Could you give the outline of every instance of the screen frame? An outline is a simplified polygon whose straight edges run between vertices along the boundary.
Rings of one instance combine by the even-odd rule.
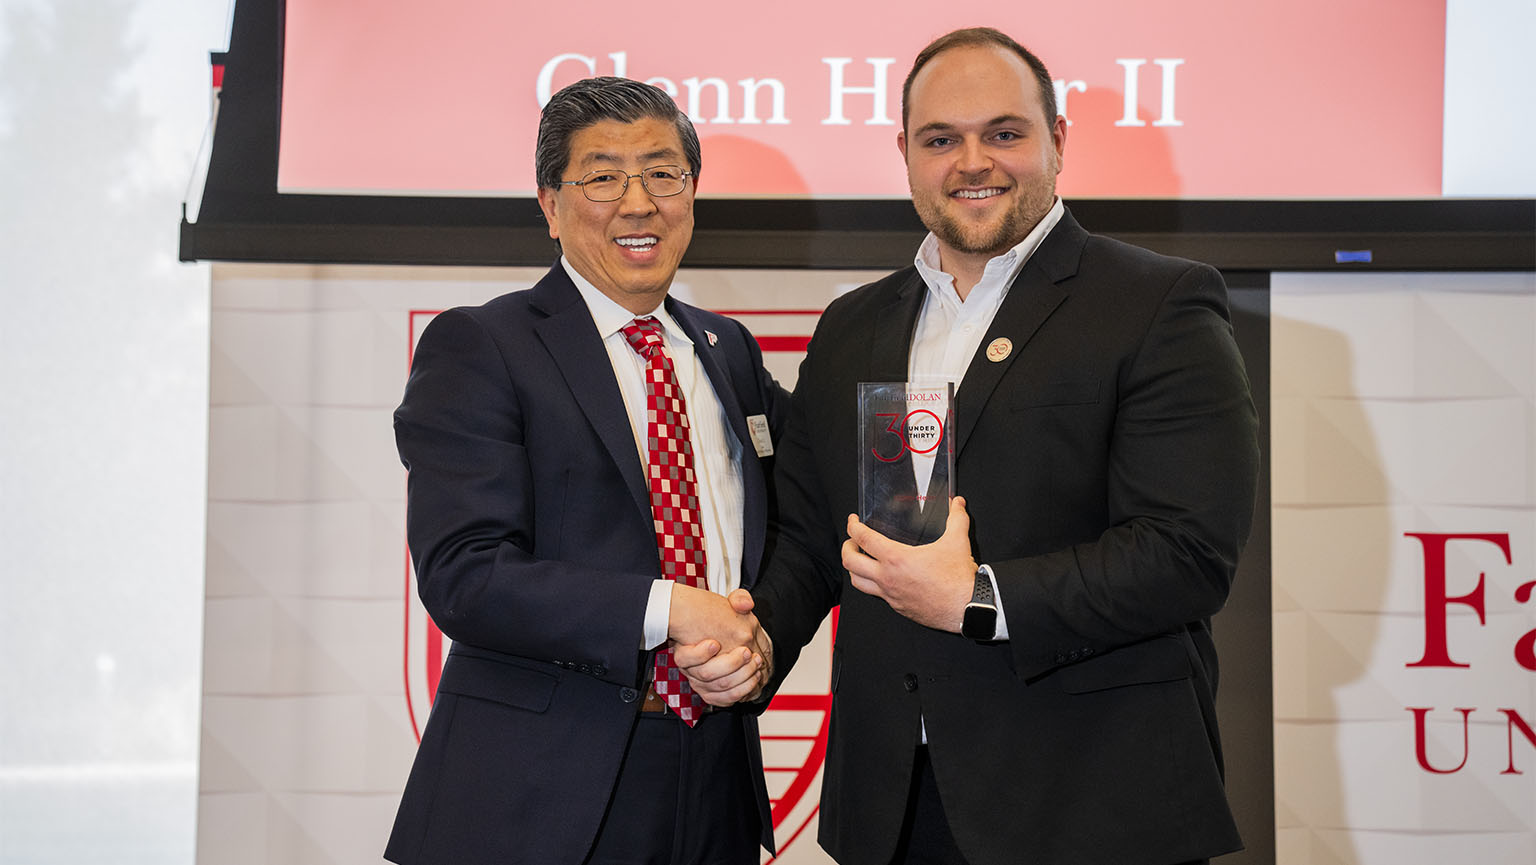
[[[559,255],[534,198],[440,197],[279,194],[276,181],[282,84],[283,0],[240,0],[235,9],[229,52],[213,57],[222,70],[212,148],[196,222],[182,216],[179,255],[183,261],[218,261],[545,266]],[[1224,200],[1093,198],[1066,201],[1078,220],[1090,230],[1163,253],[1202,260],[1219,268],[1243,270],[1536,270],[1536,199]],[[705,198],[695,202],[696,229],[683,266],[782,268],[893,268],[908,264],[925,232],[909,202],[897,199]]]

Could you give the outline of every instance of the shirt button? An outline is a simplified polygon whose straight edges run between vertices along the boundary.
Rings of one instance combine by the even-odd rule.
[[[918,686],[918,677],[911,673],[904,675],[903,682],[905,690],[909,692],[913,692],[917,690]]]

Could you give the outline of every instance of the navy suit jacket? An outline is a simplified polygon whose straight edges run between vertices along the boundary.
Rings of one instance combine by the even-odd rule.
[[[650,584],[661,576],[645,474],[610,361],[587,307],[558,263],[533,288],[439,314],[422,334],[395,424],[399,454],[409,472],[407,532],[423,604],[436,624],[453,642],[386,852],[392,862],[464,865],[580,863],[595,837],[638,712],[651,654],[639,649]],[[756,456],[745,419],[761,413],[777,432],[785,395],[763,368],[758,344],[740,323],[669,299],[665,306],[687,333],[742,448],[745,520],[742,584],[749,589],[757,579],[771,503],[771,459]],[[766,845],[772,844],[755,716],[738,711],[752,763],[720,770],[752,773]]]
[[[782,676],[832,604],[842,603],[831,673],[833,698],[819,841],[843,865],[886,865],[900,832],[922,717],[938,788],[956,841],[971,865],[1114,865],[1181,862],[1225,853],[1241,846],[1224,795],[1214,708],[1216,661],[1207,621],[1224,604],[1253,510],[1258,461],[1256,416],[1228,317],[1226,289],[1216,270],[1087,234],[1067,213],[1015,278],[957,392],[955,485],[971,513],[971,550],[996,576],[1012,640],[986,644],[920,626],[850,586],[838,559],[848,514],[858,511],[856,383],[906,380],[910,339],[927,288],[911,266],[837,299],[825,310],[800,371],[789,423],[776,458],[781,524],[773,557],[754,594]],[[985,348],[999,337],[1012,340],[1012,352],[996,363]]]

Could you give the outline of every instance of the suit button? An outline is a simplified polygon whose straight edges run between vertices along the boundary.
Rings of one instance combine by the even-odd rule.
[[[911,673],[904,675],[903,682],[905,690],[909,692],[913,692],[917,690],[918,686],[918,677]]]
[[[626,703],[633,703],[639,698],[640,694],[636,689],[625,687],[620,690],[619,694],[622,701]]]
[[[589,665],[582,663],[584,664],[578,664],[574,667],[578,672],[586,674],[591,673],[591,668]]]
[[[598,676],[605,675],[607,671],[606,667],[599,665],[594,665],[591,670],[591,674]]]

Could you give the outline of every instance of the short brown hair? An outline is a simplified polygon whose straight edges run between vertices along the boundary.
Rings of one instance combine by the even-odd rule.
[[[909,115],[909,98],[913,80],[921,69],[937,55],[952,48],[968,47],[997,46],[1013,52],[1026,62],[1034,74],[1039,86],[1042,104],[1045,111],[1047,123],[1054,123],[1058,113],[1053,79],[1041,60],[1008,35],[991,27],[975,27],[956,30],[937,38],[919,52],[904,82],[902,93],[902,129],[906,132]]]

